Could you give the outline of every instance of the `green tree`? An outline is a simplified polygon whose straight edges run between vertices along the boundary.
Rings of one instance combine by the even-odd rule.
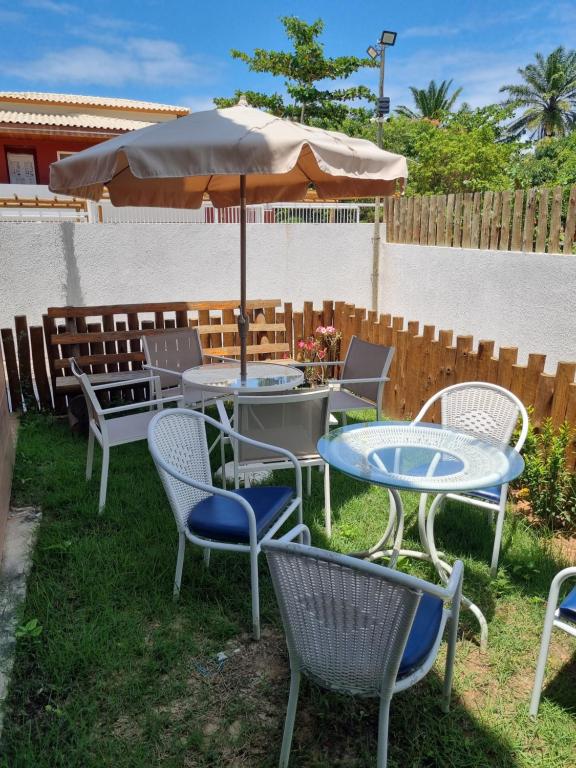
[[[518,142],[503,142],[501,120],[508,113],[500,107],[490,106],[473,110],[467,106],[447,117],[443,125],[439,126],[428,120],[416,120],[400,115],[393,117],[383,125],[383,146],[387,150],[405,155],[408,160],[409,172],[407,194],[443,194],[455,192],[495,190],[512,186],[509,171],[519,152]]]
[[[284,16],[281,20],[288,38],[292,45],[292,50],[287,52],[255,49],[252,55],[238,50],[231,50],[232,57],[244,61],[251,71],[271,74],[283,78],[287,92],[294,102],[288,104],[278,93],[271,96],[256,92],[249,92],[244,94],[249,104],[265,109],[277,115],[330,128],[339,127],[348,117],[351,109],[348,103],[360,99],[373,100],[373,95],[367,87],[359,86],[329,90],[319,87],[321,81],[346,79],[363,67],[372,67],[376,64],[369,58],[358,58],[353,56],[325,57],[323,44],[318,40],[324,28],[324,23],[320,18],[309,24],[293,16]],[[214,102],[219,107],[233,106],[241,93],[237,91],[234,98],[215,98]]]
[[[410,86],[416,110],[411,109],[404,105],[399,106],[396,111],[399,115],[413,119],[420,119],[425,118],[432,120],[441,122],[452,109],[458,97],[462,91],[462,88],[458,88],[449,96],[449,91],[452,85],[452,80],[448,81],[444,80],[438,86],[433,79],[426,89],[420,89]]]
[[[559,138],[546,138],[539,141],[531,151],[523,152],[512,166],[510,172],[515,187],[566,186],[576,184],[576,130],[567,136]]]
[[[546,58],[540,53],[535,54],[536,62],[518,70],[524,82],[520,84],[504,85],[499,91],[508,93],[508,98],[505,103],[523,112],[508,125],[510,132],[518,135],[526,131],[533,137],[539,138],[566,135],[576,126],[576,51],[566,51],[561,45]]]

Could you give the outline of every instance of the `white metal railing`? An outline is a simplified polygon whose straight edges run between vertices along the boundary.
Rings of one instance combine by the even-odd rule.
[[[0,221],[69,221],[112,224],[117,223],[190,223],[199,224],[226,223],[239,224],[240,207],[216,208],[208,201],[198,209],[155,208],[143,207],[115,207],[106,199],[96,203],[63,196],[55,196],[45,185],[18,185],[0,184]],[[335,224],[360,223],[361,208],[373,208],[372,204],[350,203],[301,202],[297,203],[278,203],[247,206],[247,219],[249,223],[268,224],[278,223]]]

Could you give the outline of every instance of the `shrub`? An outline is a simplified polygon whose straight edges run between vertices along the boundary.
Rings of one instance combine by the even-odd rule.
[[[541,523],[551,530],[563,529],[567,532],[576,531],[576,475],[570,472],[567,466],[567,450],[573,438],[570,426],[566,422],[556,431],[549,418],[538,433],[530,426],[523,452],[526,467],[518,482],[520,489],[516,494],[528,502],[532,512]]]

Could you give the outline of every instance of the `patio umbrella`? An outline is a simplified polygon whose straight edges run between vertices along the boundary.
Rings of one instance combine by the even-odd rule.
[[[228,109],[203,111],[131,132],[94,146],[50,165],[50,187],[53,192],[99,201],[106,185],[113,205],[199,208],[206,193],[215,207],[240,206],[240,248],[241,298],[238,324],[241,346],[241,376],[246,376],[246,350],[249,321],[246,312],[246,204],[302,201],[310,184],[314,184],[320,198],[350,198],[391,195],[395,191],[396,180],[408,177],[405,157],[381,150],[371,142],[285,120],[251,107],[242,99],[237,105]]]

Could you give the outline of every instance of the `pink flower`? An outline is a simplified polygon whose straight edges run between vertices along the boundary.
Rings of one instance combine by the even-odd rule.
[[[327,329],[324,327],[322,326],[318,326],[320,327],[317,327],[315,332],[322,335],[326,333]]]
[[[323,360],[326,356],[327,352],[326,349],[322,348],[320,348],[317,352],[317,357],[318,355],[319,360]]]
[[[305,347],[305,343],[303,339],[300,339],[297,344],[298,348],[300,349],[304,349]]]

